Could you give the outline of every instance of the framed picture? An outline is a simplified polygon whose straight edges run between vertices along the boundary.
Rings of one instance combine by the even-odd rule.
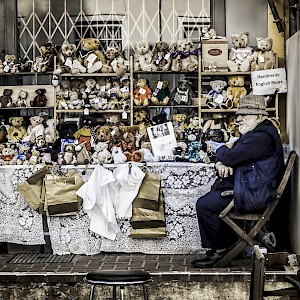
[[[147,128],[148,133],[152,148],[153,154],[155,156],[166,156],[173,155],[173,148],[177,146],[177,142],[175,136],[173,126],[171,122],[166,122],[168,123],[165,123],[153,126]]]

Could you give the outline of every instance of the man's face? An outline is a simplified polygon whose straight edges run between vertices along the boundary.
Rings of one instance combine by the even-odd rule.
[[[243,135],[252,130],[259,124],[259,119],[257,115],[239,115],[236,120],[238,125],[239,131],[242,135]]]

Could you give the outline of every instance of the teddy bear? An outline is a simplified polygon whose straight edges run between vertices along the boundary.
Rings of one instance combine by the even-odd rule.
[[[103,164],[103,163],[107,164],[112,162],[112,155],[109,151],[108,149],[109,147],[109,141],[105,141],[107,142],[97,142],[94,148],[94,152],[92,156],[91,157],[91,164]]]
[[[32,66],[32,71],[40,73],[41,72],[53,71],[54,69],[54,62],[56,55],[57,57],[57,52],[56,48],[54,44],[50,42],[48,42],[41,45],[39,51],[40,49],[40,56],[37,56],[34,60]]]
[[[82,50],[78,52],[80,53],[79,62],[85,67],[87,72],[90,73],[94,73],[98,71],[102,72],[103,73],[108,73],[112,71],[112,68],[107,64],[105,56],[99,49],[100,45],[100,40],[96,38],[85,38],[81,40]]]
[[[26,130],[24,126],[23,125],[23,121],[24,121],[23,117],[11,117],[9,118],[9,122],[10,126],[8,128],[7,132],[8,136],[8,140],[13,143],[20,142],[26,135]]]
[[[2,145],[2,144],[7,142],[8,140],[8,131],[7,131],[9,126],[5,124],[5,120],[3,119],[0,124],[0,145]]]
[[[71,81],[67,79],[63,79],[60,84],[59,86],[59,90],[56,92],[56,96],[61,96],[64,100],[68,100],[69,98],[69,94],[71,90]]]
[[[27,129],[27,135],[24,136],[23,141],[24,142],[29,142],[33,144],[36,142],[37,138],[41,137],[45,137],[44,136],[45,129],[43,124],[44,120],[44,118],[40,116],[32,116],[34,117],[30,117],[30,124]]]
[[[227,86],[227,82],[222,80],[213,80],[215,81],[210,81],[211,90],[209,92],[206,97],[205,104],[210,108],[216,108],[227,109],[228,107],[226,103],[227,101],[227,94],[225,88]]]
[[[138,125],[139,130],[139,134],[142,135],[142,141],[149,141],[149,137],[148,135],[147,128],[151,126],[152,124],[151,120],[148,118],[148,114],[146,110],[145,109],[141,109],[139,110],[134,112],[133,121],[134,121],[134,125]]]
[[[159,41],[155,43],[155,45],[152,56],[152,64],[156,65],[157,69],[157,71],[164,71],[164,72],[169,70],[171,65],[171,55],[168,43],[167,42]]]
[[[97,125],[95,129],[95,134],[97,142],[105,142],[110,141],[111,137],[112,131],[110,127],[106,125]]]
[[[134,71],[144,71],[148,72],[153,71],[157,71],[157,67],[152,63],[152,52],[151,52],[149,43],[146,41],[136,42],[134,57]]]
[[[167,117],[167,113],[164,111],[161,112],[152,117],[152,123],[155,125],[157,125],[165,123],[168,121]]]
[[[151,101],[154,105],[167,105],[169,102],[170,98],[169,81],[167,80],[160,80],[155,83],[155,88],[152,94]]]
[[[2,149],[0,157],[0,165],[15,165],[17,160],[17,151],[8,145],[4,145],[6,146]]]
[[[79,100],[79,95],[77,91],[72,91],[72,89],[69,93],[69,97],[68,106],[69,109],[81,109],[81,108],[83,104],[83,102],[80,98]]]
[[[133,96],[133,100],[135,105],[138,106],[147,106],[151,103],[149,102],[152,96],[152,92],[148,85],[147,80],[148,79],[143,78],[139,78],[137,81],[135,91],[134,89]]]
[[[228,81],[227,96],[228,99],[226,104],[228,108],[233,108],[231,107],[237,108],[240,100],[243,97],[247,94],[246,88],[244,86],[244,76],[236,75],[228,77]]]
[[[13,93],[13,90],[11,89],[4,89],[3,91],[3,95],[0,96],[0,106],[1,108],[5,108],[12,107],[12,97],[11,97]]]
[[[33,101],[30,101],[30,106],[33,107],[45,107],[47,103],[47,98],[45,94],[47,89],[41,88],[34,92],[38,94],[34,97]]]
[[[91,152],[92,148],[92,147],[95,143],[96,136],[95,131],[95,127],[97,123],[96,118],[92,116],[88,115],[82,115],[80,119],[80,128],[74,133],[74,137],[78,140],[78,144],[81,144],[82,142],[86,142],[86,148],[88,152]]]
[[[27,102],[28,92],[24,90],[20,90],[18,96],[16,104],[17,107],[27,107]]]
[[[30,158],[29,159],[29,165],[35,166],[35,165],[40,163],[41,160],[40,156],[40,152],[36,149],[32,149]]]
[[[229,60],[227,61],[227,65],[229,69],[231,72],[235,72],[239,71],[244,72],[248,71],[250,67],[250,58],[252,53],[252,49],[249,45],[249,33],[245,32],[246,33],[237,33],[232,35],[231,38],[233,46],[234,47],[230,49],[229,54]]]
[[[69,73],[75,75],[80,73],[84,73],[86,72],[86,68],[82,66],[78,59],[76,55],[76,45],[74,44],[64,43],[61,47],[61,48],[58,54],[58,60],[59,64],[58,66],[53,72],[54,75],[60,75],[65,73]]]
[[[170,101],[172,105],[190,105],[192,104],[192,100],[194,96],[192,89],[192,85],[190,81],[185,78],[185,76],[181,76],[181,77],[178,81],[170,96]]]
[[[216,39],[217,37],[216,30],[212,28],[209,27],[211,26],[204,26],[201,31],[201,38],[206,40],[211,39]]]
[[[108,47],[106,50],[105,54],[107,59],[108,64],[112,67],[113,72],[115,72],[117,76],[123,76],[128,70],[129,62],[123,56],[121,52],[118,48],[114,47]]]
[[[73,144],[65,144],[64,147],[64,152],[61,152],[58,156],[59,158],[57,162],[61,165],[74,165],[78,162],[77,161],[75,154],[75,145]]]
[[[91,159],[90,157],[90,153],[87,149],[86,146],[87,142],[85,141],[75,146],[75,153],[77,161],[78,162],[74,165],[86,165],[86,167],[84,171],[83,170],[82,175],[86,175],[85,174],[87,167],[88,163],[89,164]]]
[[[44,132],[45,138],[45,140],[47,144],[52,143],[50,144],[54,143],[54,142],[58,136],[58,133],[56,129],[56,126],[58,122],[56,120],[56,125],[54,119],[48,119],[46,122],[47,127],[46,127]]]
[[[16,163],[18,165],[29,165],[30,152],[31,146],[30,148],[30,143],[26,142],[22,142],[19,146],[18,149],[18,153]]]
[[[84,103],[84,107],[88,108],[91,107],[91,99],[96,98],[97,96],[97,92],[98,92],[96,88],[96,80],[92,78],[89,78],[85,81],[85,85],[82,91],[82,98]]]
[[[177,72],[181,71],[186,72],[194,72],[198,67],[198,57],[200,54],[200,49],[194,47],[193,43],[191,40],[185,39],[183,40],[179,40],[174,43],[172,48],[172,65],[171,67],[172,71]]]
[[[17,56],[13,55],[6,54],[2,63],[2,67],[0,69],[0,74],[7,73],[11,73],[13,74],[17,72],[18,70],[17,65],[15,63],[16,57]]]
[[[177,141],[178,140],[183,140],[184,136],[183,132],[187,127],[186,121],[187,117],[188,116],[184,113],[177,113],[172,116],[172,120],[175,136]]]
[[[272,49],[273,43],[273,42],[272,38],[268,37],[262,38],[264,37],[258,37],[256,38],[257,44],[257,50],[255,50],[252,54],[250,58],[251,64],[251,71],[264,70],[269,69],[273,69],[275,65],[275,55]]]
[[[121,147],[115,146],[113,146],[111,150],[112,154],[112,159],[114,164],[122,164],[126,162],[127,161],[127,157],[123,153]]]
[[[209,140],[213,140],[217,142],[227,142],[229,138],[227,130],[227,126],[226,117],[224,114],[218,113],[213,113],[211,118],[209,119],[204,123],[203,130],[204,135],[205,139]]]

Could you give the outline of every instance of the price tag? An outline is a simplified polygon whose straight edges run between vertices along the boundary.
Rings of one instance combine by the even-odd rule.
[[[216,97],[214,101],[219,104],[221,104],[223,102],[224,98],[223,96],[219,94],[217,97],[217,99]]]
[[[123,111],[122,114],[122,119],[127,119],[127,112]]]
[[[263,63],[264,61],[264,56],[263,55],[259,55],[259,62]]]
[[[163,82],[162,81],[158,81],[157,86],[158,89],[161,89],[163,85]]]
[[[101,86],[101,87],[100,91],[105,92],[105,86]]]
[[[167,53],[164,58],[167,60],[170,58],[170,53]]]
[[[93,63],[96,59],[98,57],[94,54],[90,54],[87,59],[88,62],[91,63]]]
[[[65,62],[65,65],[69,67],[70,68],[74,67],[72,66],[72,62],[71,59],[67,58]]]
[[[84,110],[84,115],[89,115],[89,110],[90,109],[86,108]]]
[[[181,97],[181,101],[186,103],[187,101],[187,97],[188,96],[184,95],[182,96]]]
[[[146,92],[146,90],[142,88],[140,88],[139,91],[139,93],[144,95]]]

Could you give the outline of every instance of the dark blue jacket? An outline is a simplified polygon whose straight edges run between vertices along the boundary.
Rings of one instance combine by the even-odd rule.
[[[253,130],[241,136],[241,138],[235,142],[234,146],[230,149],[225,146],[220,147],[217,151],[217,160],[221,161],[224,165],[234,168],[234,184],[233,186],[235,202],[235,207],[237,211],[242,212],[251,211],[265,208],[276,194],[277,187],[282,175],[283,159],[283,153],[282,144],[278,132],[270,120],[264,120]]]

